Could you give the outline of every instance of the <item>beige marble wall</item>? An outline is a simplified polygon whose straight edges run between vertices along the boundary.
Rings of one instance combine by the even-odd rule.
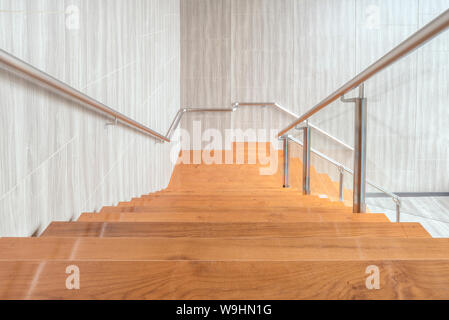
[[[109,205],[164,188],[168,183],[173,167],[170,156],[172,145],[159,143],[144,135],[124,126],[106,127],[108,119],[14,75],[0,68],[0,213],[0,236],[24,236],[40,233],[52,220],[65,221],[75,219],[83,212],[98,210],[103,206]],[[0,0],[0,47],[117,110],[164,134],[180,105],[180,23],[179,0]],[[73,11],[65,12],[69,8],[79,8],[79,28],[73,28]]]
[[[233,101],[276,101],[297,114],[302,114],[440,13],[449,7],[449,0],[190,0],[183,0],[181,4],[182,36],[182,105],[193,107],[228,107]],[[368,179],[394,191],[425,192],[447,191],[449,187],[448,131],[445,126],[449,96],[447,92],[449,32],[366,83],[369,111],[368,136]],[[225,117],[212,114],[196,114],[184,119],[183,126],[190,131],[192,120],[201,121],[203,128],[282,128],[292,119],[266,109],[249,108]],[[348,143],[353,145],[353,109],[351,105],[336,102],[312,118],[313,122]],[[315,133],[313,137],[313,146],[347,165],[352,167],[352,154]],[[337,170],[315,159],[315,165],[321,170],[337,177]]]

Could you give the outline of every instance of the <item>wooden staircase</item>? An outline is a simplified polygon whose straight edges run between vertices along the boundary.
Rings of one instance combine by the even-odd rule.
[[[0,238],[0,299],[428,299],[449,298],[449,239],[433,239],[418,223],[391,223],[383,213],[353,214],[350,206],[332,200],[338,197],[338,186],[326,176],[312,169],[312,196],[303,196],[299,189],[300,161],[294,158],[293,170],[297,170],[290,189],[282,189],[282,155],[279,153],[279,170],[274,176],[259,175],[260,164],[225,165],[181,164],[176,166],[169,186],[166,190],[121,203],[114,207],[105,207],[98,213],[83,213],[77,222],[53,222],[39,238]],[[80,288],[70,290],[66,288],[67,266],[76,266],[80,273]],[[371,265],[379,269],[380,289],[367,289],[367,269]],[[245,159],[258,149],[244,144]],[[330,199],[321,199],[317,194],[328,194]]]

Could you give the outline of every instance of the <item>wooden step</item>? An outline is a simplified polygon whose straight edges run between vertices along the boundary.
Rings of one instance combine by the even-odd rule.
[[[317,223],[313,222],[293,223],[144,223],[122,222],[52,222],[40,237],[201,237],[208,238],[231,237],[244,237],[248,238],[265,237],[367,237],[374,238],[380,237],[425,238],[431,237],[419,223],[365,223],[355,222],[345,223],[325,222]]]
[[[265,187],[267,188],[249,189],[242,187],[239,189],[233,188],[218,190],[220,189],[209,189],[205,188],[189,189],[166,189],[158,194],[165,195],[187,195],[191,194],[200,195],[261,195],[259,196],[266,195],[272,196],[274,197],[278,195],[287,194],[302,196],[302,191],[298,189],[293,188],[289,188],[281,189],[277,187],[273,188]],[[150,196],[154,195],[154,193],[143,196]]]
[[[297,212],[306,213],[312,213],[316,212],[325,213],[351,213],[352,209],[347,207],[343,208],[334,208],[325,206],[321,207],[277,207],[252,207],[246,208],[243,206],[234,208],[225,206],[217,207],[213,205],[193,206],[153,206],[150,205],[146,206],[137,206],[103,207],[99,213],[123,213],[127,212],[152,213],[198,213],[213,213],[217,212],[222,213],[251,213],[255,214],[262,213],[299,213]]]
[[[317,196],[306,196],[295,194],[286,194],[286,193],[277,195],[272,192],[265,194],[259,194],[247,195],[218,193],[209,195],[205,194],[161,194],[153,196],[149,196],[145,195],[139,198],[133,198],[132,201],[162,201],[166,200],[175,201],[219,201],[217,202],[224,201],[234,200],[238,202],[245,201],[249,202],[252,201],[263,201],[275,203],[277,202],[288,201],[311,203],[315,203],[323,200]]]
[[[232,200],[238,203],[245,202],[249,203],[253,202],[262,201],[268,203],[283,203],[286,201],[297,203],[312,203],[329,202],[328,200],[323,201],[322,199],[316,196],[305,196],[287,195],[283,195],[275,197],[268,197],[263,195],[245,196],[236,196],[226,195],[218,196],[198,195],[194,197],[187,195],[159,195],[155,197],[142,196],[141,198],[134,198],[133,201],[150,201],[154,203],[168,201],[184,201],[188,202],[189,201],[196,202],[200,201],[202,202],[206,201],[219,203],[228,201]]]
[[[275,202],[267,201],[240,201],[234,200],[222,201],[178,200],[160,199],[162,200],[146,201],[135,201],[128,203],[122,203],[118,206],[114,207],[104,207],[100,212],[108,211],[108,209],[114,208],[118,210],[124,210],[128,207],[140,208],[139,211],[165,211],[173,209],[177,210],[181,209],[204,210],[202,209],[213,210],[243,210],[241,209],[253,210],[276,209],[281,210],[285,209],[300,210],[308,208],[316,210],[323,208],[327,210],[340,209],[350,212],[351,208],[337,202],[333,203],[326,199],[322,201],[312,202],[290,201],[279,201]]]
[[[113,238],[6,238],[0,240],[0,299],[238,299],[449,299],[449,239],[297,238],[257,239]],[[80,271],[80,290],[67,290],[66,285],[67,276],[66,267],[76,265]],[[366,288],[367,270],[371,266],[376,266],[380,273],[380,290],[370,290]]]
[[[54,260],[115,260],[119,261],[136,260],[180,260],[203,261],[260,261],[347,260],[424,260],[449,259],[449,239],[411,238],[337,238],[333,237],[329,238],[308,237],[298,238],[170,238],[163,237],[149,238],[134,238],[56,237],[44,237],[40,238],[0,238],[0,260],[31,260],[35,259]]]
[[[312,198],[306,199],[295,197],[280,197],[276,199],[269,199],[262,197],[220,197],[188,196],[190,195],[182,196],[169,196],[159,196],[151,198],[134,198],[127,202],[120,202],[121,205],[126,205],[165,204],[169,204],[173,203],[178,204],[187,204],[210,203],[225,204],[236,203],[236,205],[240,205],[244,203],[255,205],[263,204],[264,205],[283,206],[292,204],[291,206],[307,205],[312,204],[310,205],[334,204],[344,208],[343,203],[335,202],[326,199]]]
[[[268,213],[264,212],[260,213],[230,212],[199,213],[197,212],[167,212],[163,213],[155,212],[150,213],[83,213],[80,217],[78,221],[91,222],[187,222],[208,222],[212,223],[219,222],[279,222],[389,222],[388,218],[383,214],[364,214],[338,213],[300,212],[277,212]]]
[[[224,300],[331,299],[449,299],[449,259],[419,260],[333,260],[321,259],[317,261],[132,261],[89,261],[83,260],[49,261],[44,260],[0,261],[0,299],[116,299],[191,300]],[[66,286],[68,266],[77,266],[80,271],[80,290],[68,290]],[[378,267],[380,276],[380,290],[367,290],[367,268],[374,265]]]
[[[306,196],[297,191],[293,192],[284,191],[280,192],[276,192],[275,190],[268,190],[257,192],[241,192],[230,190],[221,192],[217,191],[209,191],[211,192],[203,191],[199,192],[191,191],[192,192],[184,191],[175,192],[173,191],[169,191],[162,193],[147,195],[142,195],[141,197],[132,199],[139,199],[143,200],[150,199],[161,199],[165,198],[176,199],[192,199],[191,196],[196,197],[193,199],[203,199],[205,198],[221,200],[232,198],[233,199],[260,199],[267,200],[290,199],[296,200],[298,199],[306,201],[320,200],[319,196],[309,195]],[[266,199],[268,195],[270,198]]]
[[[126,207],[132,207],[136,208],[134,212],[150,212],[154,211],[181,210],[237,210],[241,211],[243,207],[246,210],[268,210],[272,209],[283,210],[295,210],[300,211],[308,209],[315,210],[329,210],[340,209],[346,212],[351,212],[352,209],[339,202],[332,202],[327,199],[320,199],[317,197],[291,198],[270,199],[258,197],[222,197],[218,198],[212,197],[187,197],[183,196],[179,197],[169,197],[161,196],[161,197],[150,199],[134,199],[130,202],[121,202],[117,207],[113,206],[109,206],[102,208],[101,212],[125,212],[134,211]]]

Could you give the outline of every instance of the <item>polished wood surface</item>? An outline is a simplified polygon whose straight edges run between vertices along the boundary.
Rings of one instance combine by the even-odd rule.
[[[426,230],[418,223],[405,223],[399,224],[371,222],[367,223],[353,222],[349,223],[333,222],[325,222],[317,223],[313,222],[291,223],[182,223],[155,223],[141,222],[137,223],[129,222],[53,222],[40,237],[143,237],[189,237],[212,238],[227,237],[264,238],[271,237],[275,238],[284,237],[368,237],[373,238],[377,237],[402,238],[431,238]]]
[[[39,238],[0,238],[0,298],[7,299],[433,299],[449,298],[449,239],[433,239],[419,223],[391,223],[383,213],[353,214],[351,206],[334,200],[339,196],[336,182],[312,168],[312,196],[302,196],[299,177],[295,175],[290,189],[282,189],[282,170],[266,177],[260,174],[261,164],[225,165],[209,165],[204,164],[177,164],[167,189],[121,202],[116,206],[105,206],[99,212],[83,213],[76,222],[53,222]],[[67,278],[66,267],[75,265],[80,268],[81,290],[66,290],[65,283]],[[376,265],[380,269],[381,290],[367,290],[366,285],[366,267]],[[244,145],[246,158],[255,150]],[[295,170],[301,169],[299,159],[293,159]],[[320,198],[322,194],[329,195],[328,199]]]
[[[327,200],[302,198],[296,197],[283,197],[275,199],[258,198],[258,199],[247,197],[226,197],[226,199],[218,197],[210,197],[195,199],[190,199],[171,197],[160,198],[136,200],[126,203],[121,203],[121,206],[149,206],[157,208],[166,208],[184,206],[193,206],[198,207],[213,206],[216,208],[231,208],[229,207],[239,208],[243,207],[250,208],[268,208],[272,207],[277,208],[289,208],[312,207],[344,208],[349,209],[344,204]]]
[[[449,260],[371,260],[357,261],[320,259],[320,261],[126,261],[91,261],[81,260],[59,261],[0,261],[0,299],[126,299],[191,300],[262,299],[274,300],[281,299],[449,299]],[[81,271],[80,290],[67,290],[65,285],[67,277],[65,271],[68,265],[77,265]],[[381,290],[367,290],[366,285],[366,268],[375,264],[379,269]]]
[[[207,222],[268,222],[360,222],[389,222],[388,218],[383,214],[362,214],[340,213],[327,212],[323,213],[311,211],[312,212],[284,212],[280,211],[271,213],[259,212],[247,213],[246,211],[240,212],[229,212],[223,211],[210,213],[206,212],[191,212],[182,211],[175,213],[171,212],[161,213],[89,213],[82,214],[78,221],[89,222],[101,222],[105,221],[116,222]]]
[[[223,206],[218,205],[214,206],[212,202],[208,204],[203,204],[197,203],[193,205],[182,205],[152,206],[148,205],[144,206],[108,207],[101,208],[100,213],[117,213],[136,212],[147,213],[151,212],[160,213],[200,213],[221,212],[252,213],[273,213],[280,212],[284,213],[293,212],[291,213],[300,212],[314,212],[345,213],[351,213],[351,209],[339,207],[333,208],[332,205],[328,206],[324,205],[320,206],[309,206],[305,205],[294,207],[283,206],[276,207],[250,206],[247,208],[242,205],[233,206],[229,207],[230,203]]]
[[[255,239],[241,238],[127,238],[98,238],[86,237],[72,238],[66,237],[60,238],[44,237],[42,238],[4,238],[0,240],[1,260],[153,260],[229,261],[253,260],[258,261],[342,260],[412,260],[435,259],[449,259],[449,239],[395,238],[368,238],[364,237],[340,238],[320,238],[316,237],[300,238],[259,238]]]

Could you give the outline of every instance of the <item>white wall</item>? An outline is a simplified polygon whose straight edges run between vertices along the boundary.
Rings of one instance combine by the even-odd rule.
[[[181,43],[182,69],[181,102],[184,107],[228,107],[235,101],[276,101],[297,114],[302,114],[443,11],[449,8],[449,0],[203,0],[182,0],[181,5]],[[366,83],[369,113],[368,134],[368,178],[392,191],[426,192],[447,191],[449,187],[449,155],[447,126],[449,98],[448,90],[449,32]],[[270,111],[250,108],[231,115],[195,114],[185,119],[182,126],[191,131],[192,120],[202,121],[202,128],[284,128],[292,119]],[[336,101],[328,109],[313,117],[313,122],[348,143],[353,145],[353,107]],[[353,155],[318,135],[314,135],[312,145],[351,167]],[[337,170],[315,160],[314,165],[336,176]]]
[[[145,135],[123,126],[105,127],[107,119],[42,88],[0,69],[0,220],[0,236],[25,236],[41,232],[51,221],[76,219],[82,212],[88,212],[164,188],[168,184],[173,167],[170,157],[171,145],[159,143]],[[180,31],[179,0],[0,0],[0,48],[5,50],[117,110],[164,134],[180,105]],[[73,29],[72,15],[65,12],[72,4],[79,8],[79,29]]]

